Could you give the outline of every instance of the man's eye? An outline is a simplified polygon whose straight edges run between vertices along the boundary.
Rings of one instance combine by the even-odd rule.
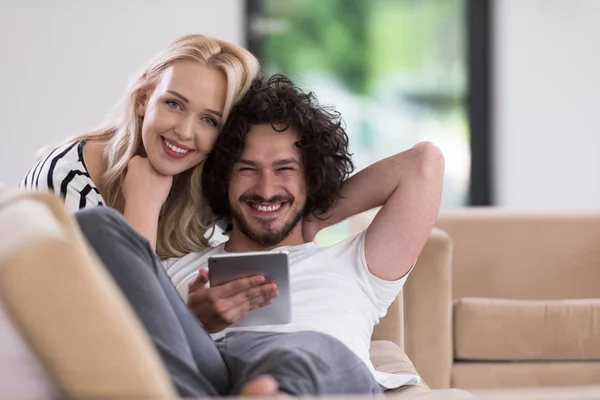
[[[167,100],[166,102],[165,100],[165,105],[166,103],[168,107],[172,109],[182,109],[182,108],[181,104],[175,101],[171,100]]]
[[[282,168],[278,168],[277,171],[291,171],[295,170],[291,167],[280,167]]]
[[[249,167],[242,167],[237,170],[241,172],[246,171],[254,171],[254,169]]]

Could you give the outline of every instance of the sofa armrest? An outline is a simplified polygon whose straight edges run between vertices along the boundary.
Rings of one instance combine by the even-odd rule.
[[[404,349],[403,311],[403,292],[401,291],[388,309],[385,317],[381,318],[378,324],[374,328],[372,336],[372,341],[390,341],[396,344],[400,349]]]
[[[142,325],[115,283],[86,243],[74,219],[68,214],[59,198],[53,194],[15,191],[10,193],[0,193],[0,238],[11,238],[0,242],[0,294],[7,310],[23,337],[30,345],[55,383],[66,398],[175,398],[176,394],[163,363]]]
[[[434,228],[430,237],[419,257],[416,265],[403,289],[404,295],[404,348],[421,376],[431,388],[449,388],[453,360],[452,337],[451,265],[452,255],[452,241],[446,233],[438,228]]]
[[[419,375],[410,359],[395,343],[384,340],[371,341],[370,355],[374,368],[378,371],[394,374],[412,374]],[[428,389],[427,384],[421,380],[417,386],[420,386]]]

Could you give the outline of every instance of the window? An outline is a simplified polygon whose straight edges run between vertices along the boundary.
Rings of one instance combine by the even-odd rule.
[[[442,204],[446,206],[469,205],[471,168],[471,149],[468,108],[469,77],[467,0],[373,0],[367,1],[345,0],[247,0],[249,49],[261,59],[266,73],[286,73],[304,89],[314,91],[322,104],[332,105],[342,113],[350,140],[350,147],[357,171],[383,158],[408,148],[419,141],[430,140],[436,143],[446,155],[446,171]],[[317,241],[326,244],[346,236],[347,227],[341,224],[324,232]]]

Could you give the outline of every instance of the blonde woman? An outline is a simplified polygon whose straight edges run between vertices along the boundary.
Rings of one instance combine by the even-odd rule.
[[[81,135],[56,148],[42,157],[21,182],[22,188],[54,191],[63,196],[67,208],[72,211],[103,205],[109,206],[121,212],[139,233],[146,237],[161,258],[182,256],[191,252],[203,250],[209,245],[205,235],[211,221],[201,194],[201,169],[205,157],[212,147],[232,107],[244,95],[259,69],[258,61],[250,52],[227,42],[196,34],[181,37],[165,48],[144,66],[136,78],[132,80],[112,118],[102,128]]]

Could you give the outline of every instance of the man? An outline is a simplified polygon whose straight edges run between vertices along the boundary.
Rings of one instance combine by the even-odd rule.
[[[439,149],[428,143],[421,143],[409,150],[379,162],[348,179],[353,167],[348,152],[348,140],[337,114],[318,106],[313,95],[303,93],[282,75],[267,79],[259,78],[232,113],[205,165],[203,189],[216,216],[233,218],[233,230],[228,242],[202,253],[195,253],[165,262],[164,267],[198,318],[192,315],[145,240],[116,212],[99,208],[76,215],[83,232],[119,285],[143,323],[161,356],[181,396],[237,394],[274,394],[278,392],[296,395],[371,394],[382,392],[368,358],[368,347],[373,327],[399,292],[430,233],[439,207],[444,161]],[[264,285],[261,277],[248,278],[215,288],[205,288],[206,273],[199,271],[211,254],[265,250],[285,246],[290,253],[293,320],[289,325],[249,328],[235,332],[225,329],[216,345],[205,330],[219,332],[254,308],[266,305],[278,293],[274,285]],[[383,206],[366,231],[329,248],[319,248],[304,239],[312,239],[320,229],[355,214],[379,206]],[[403,382],[391,382],[394,387]]]
[[[322,349],[336,349],[339,341],[374,373],[369,357],[369,344],[373,328],[399,292],[430,233],[439,207],[443,173],[443,157],[436,147],[428,143],[420,143],[410,150],[377,163],[347,180],[353,167],[348,150],[348,139],[337,114],[318,106],[313,95],[302,93],[287,77],[276,75],[268,79],[257,80],[244,100],[236,107],[204,167],[203,190],[216,217],[233,219],[233,230],[228,241],[203,253],[194,253],[165,263],[167,271],[193,311],[210,332],[218,332],[254,309],[268,304],[277,293],[274,284],[262,285],[258,276],[256,285],[248,284],[248,278],[210,289],[205,288],[207,276],[205,270],[193,281],[210,256],[217,254],[285,249],[290,253],[291,292],[293,320],[291,324],[229,329],[217,336],[219,346],[235,380],[244,380],[240,373],[267,352],[282,349],[298,351],[297,357],[308,357],[317,375],[326,377],[328,369],[339,371],[356,359],[342,349],[334,355]],[[368,229],[359,235],[327,248],[320,248],[304,239],[311,239],[320,229],[358,213],[379,206],[383,206]],[[276,371],[269,371],[280,382],[290,379]],[[386,376],[392,387],[400,385],[401,381]],[[338,384],[347,385],[352,379],[348,373]],[[340,388],[330,387],[331,393],[339,393]]]

